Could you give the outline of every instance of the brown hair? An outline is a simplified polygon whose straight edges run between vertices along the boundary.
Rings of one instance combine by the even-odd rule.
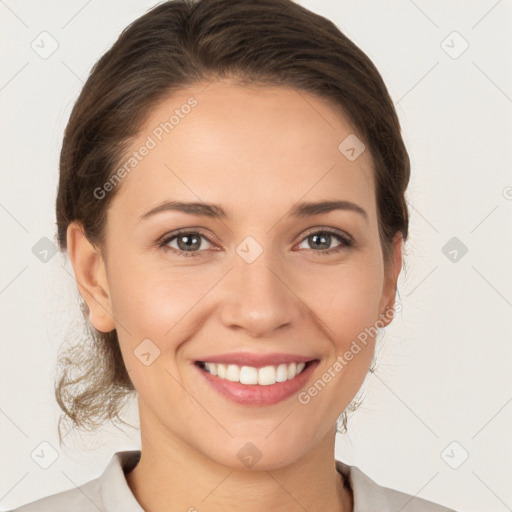
[[[408,234],[408,213],[405,194],[410,172],[409,158],[403,142],[398,118],[384,82],[371,60],[330,21],[289,0],[173,0],[159,4],[127,27],[112,46],[94,66],[75,104],[65,131],[60,159],[60,178],[56,204],[58,240],[62,252],[66,251],[66,231],[70,222],[79,220],[89,241],[101,250],[104,239],[105,213],[116,192],[117,186],[99,201],[93,192],[111,178],[127,149],[153,107],[174,92],[200,82],[229,77],[241,85],[282,86],[309,93],[325,99],[347,116],[370,151],[374,165],[380,240],[385,263],[389,260],[392,238],[399,231],[406,241]],[[118,420],[122,402],[135,390],[122,360],[116,331],[101,334],[88,321],[88,306],[81,302],[87,327],[85,336],[59,355],[60,372],[55,384],[55,395],[61,408],[74,427],[96,429],[105,419]],[[345,412],[342,423],[346,427]]]

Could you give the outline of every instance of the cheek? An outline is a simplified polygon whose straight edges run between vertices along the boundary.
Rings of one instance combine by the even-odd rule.
[[[197,319],[198,313],[201,309],[198,303],[211,287],[212,280],[206,276],[201,277],[197,270],[181,268],[164,268],[160,265],[149,267],[141,262],[131,262],[123,261],[110,275],[112,309],[116,322],[122,356],[129,375],[138,392],[145,400],[156,404],[165,402],[169,406],[182,406],[189,397],[174,382],[172,376],[177,377],[178,373],[177,363],[175,357],[181,346],[194,332],[189,320],[191,318]],[[166,387],[166,393],[161,392]]]
[[[167,268],[160,265],[149,266],[142,261],[128,261],[114,270],[110,279],[112,307],[114,316],[119,323],[126,327],[132,337],[152,338],[162,340],[170,337],[175,328],[188,313],[208,291],[211,286],[211,277],[207,276],[196,267]]]
[[[374,324],[379,314],[378,309],[381,297],[382,277],[378,263],[371,261],[361,261],[356,264],[348,266],[332,267],[311,273],[302,278],[302,290],[301,297],[307,297],[305,302],[313,310],[323,323],[327,331],[328,336],[336,346],[336,352],[344,351],[347,345],[361,333]]]
[[[343,266],[323,270],[303,278],[304,292],[308,305],[319,318],[333,349],[325,366],[320,380],[330,388],[323,405],[319,402],[317,406],[326,408],[326,415],[330,407],[335,411],[341,412],[351,400],[364,380],[373,356],[377,331],[375,323],[378,318],[383,276],[379,262],[376,258],[362,257],[357,261],[353,261],[351,265]],[[305,294],[306,288],[310,292]]]

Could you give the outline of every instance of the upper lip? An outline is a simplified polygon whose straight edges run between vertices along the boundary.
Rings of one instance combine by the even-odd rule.
[[[303,362],[305,363],[313,360],[316,358],[309,356],[302,356],[297,354],[279,353],[259,354],[243,352],[238,352],[234,353],[219,354],[215,355],[207,356],[197,361],[217,363],[232,364],[240,366],[249,366],[257,368],[268,366],[277,366],[280,364],[298,363]]]

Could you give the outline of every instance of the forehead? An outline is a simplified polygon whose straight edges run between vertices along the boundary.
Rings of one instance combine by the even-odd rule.
[[[286,87],[247,87],[224,80],[209,84],[204,83],[182,90],[159,103],[150,113],[121,165],[125,168],[114,203],[128,215],[138,216],[145,210],[167,200],[202,201],[222,204],[228,212],[240,216],[252,214],[255,209],[261,213],[290,207],[299,200],[344,199],[360,202],[372,217],[375,213],[374,188],[372,161],[368,148],[351,162],[340,149],[340,143],[355,135],[355,131],[347,119],[327,101],[307,93]]]

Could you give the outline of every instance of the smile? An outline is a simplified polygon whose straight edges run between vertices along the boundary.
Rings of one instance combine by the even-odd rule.
[[[218,378],[247,385],[259,385],[263,386],[272,385],[278,382],[284,382],[293,379],[305,369],[307,363],[302,362],[298,363],[280,364],[276,366],[271,365],[258,368],[250,366],[241,366],[234,364],[226,364],[200,361],[198,363],[201,368],[212,375],[217,376]]]
[[[200,376],[199,381],[205,383],[207,387],[230,401],[246,406],[270,406],[290,398],[297,394],[310,380],[315,369],[320,363],[319,359],[306,361],[281,363],[276,365],[268,365],[259,367],[206,361],[196,361],[193,365]]]

